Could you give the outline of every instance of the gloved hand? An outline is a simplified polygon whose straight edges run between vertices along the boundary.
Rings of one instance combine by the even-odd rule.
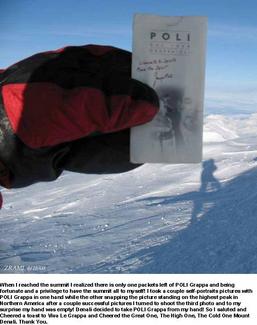
[[[69,47],[56,51],[37,54],[12,66],[4,72],[1,84],[4,107],[14,132],[27,145],[32,148],[40,148],[78,139],[96,133],[111,133],[150,121],[158,111],[158,98],[154,91],[146,85],[131,78],[131,54],[126,51],[111,47],[89,45],[80,47]]]
[[[159,105],[158,98],[154,90],[139,81],[131,79],[131,53],[117,48],[107,46],[88,45],[84,46],[73,46],[58,50],[37,54],[15,64],[0,73],[0,160],[8,170],[8,183],[12,187],[23,187],[39,181],[48,181],[56,179],[64,169],[78,172],[95,173],[121,172],[126,171],[136,166],[129,163],[129,128],[150,121],[158,111]],[[4,185],[0,176],[0,184]]]

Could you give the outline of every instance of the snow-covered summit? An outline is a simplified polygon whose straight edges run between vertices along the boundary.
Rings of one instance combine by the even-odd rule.
[[[184,165],[170,165],[148,164],[127,173],[115,175],[83,175],[65,172],[56,182],[36,184],[27,188],[3,192],[5,204],[0,213],[0,264],[4,273],[18,271],[11,267],[8,271],[3,269],[4,265],[22,265],[22,272],[57,273],[195,273],[257,273],[257,211],[257,114],[245,116],[237,116],[209,115],[205,117],[204,136],[204,164]]]

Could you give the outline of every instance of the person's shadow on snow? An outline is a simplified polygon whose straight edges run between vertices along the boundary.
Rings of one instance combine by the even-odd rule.
[[[154,196],[145,197],[138,200],[154,212],[160,216],[160,206],[164,208],[165,214],[170,220],[174,220],[175,224],[162,230],[162,236],[167,236],[167,241],[162,244],[141,249],[119,261],[119,265],[123,263],[129,266],[136,258],[142,263],[133,269],[133,273],[159,273],[170,274],[175,273],[180,274],[184,273],[205,274],[214,273],[218,274],[225,273],[257,273],[257,260],[256,256],[257,246],[257,238],[256,234],[257,224],[256,212],[257,208],[257,166],[249,169],[220,185],[214,176],[215,170],[214,161],[204,163],[202,173],[202,183],[198,191],[187,192],[180,195]],[[180,218],[176,220],[178,206],[188,205],[189,201],[197,205],[193,209],[198,221],[193,223],[181,225]],[[187,208],[182,214],[185,221]],[[191,221],[192,209],[190,215]],[[201,218],[199,215],[201,209]],[[204,198],[200,197],[204,194]]]
[[[156,206],[161,204],[163,206],[173,204],[178,204],[181,202],[192,201],[192,208],[191,219],[190,221],[192,224],[199,220],[201,215],[205,212],[205,207],[210,208],[213,203],[217,197],[217,193],[218,195],[222,194],[223,188],[218,180],[214,175],[214,173],[217,169],[214,159],[210,159],[202,162],[201,182],[199,190],[194,191],[185,193],[178,196],[164,196],[149,198],[140,199],[137,201],[145,201],[148,207]]]
[[[221,186],[218,180],[218,179],[215,178],[214,173],[217,169],[216,165],[215,164],[214,159],[210,159],[203,162],[202,166],[201,181],[201,185],[199,191],[199,195],[194,198],[193,203],[193,208],[192,212],[191,221],[192,223],[197,221],[200,215],[203,210],[204,204],[208,199],[208,198],[213,192],[221,190]]]

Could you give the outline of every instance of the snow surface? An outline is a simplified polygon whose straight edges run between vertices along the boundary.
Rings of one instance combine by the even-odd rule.
[[[84,175],[65,172],[56,182],[36,184],[27,188],[9,191],[3,190],[4,206],[0,213],[0,260],[1,272],[66,273],[257,273],[257,113],[246,116],[234,116],[210,115],[205,117],[204,136],[204,164],[172,165],[147,164],[133,171],[116,175]]]

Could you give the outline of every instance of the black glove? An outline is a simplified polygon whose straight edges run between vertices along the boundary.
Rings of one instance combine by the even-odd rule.
[[[69,47],[56,51],[40,53],[11,66],[0,75],[1,96],[0,101],[0,161],[7,167],[11,186],[18,187],[25,186],[35,182],[53,180],[65,169],[79,172],[96,173],[105,173],[126,171],[136,166],[129,163],[129,128],[150,121],[158,111],[158,98],[154,90],[139,81],[131,79],[131,53],[117,48],[93,45]]]

